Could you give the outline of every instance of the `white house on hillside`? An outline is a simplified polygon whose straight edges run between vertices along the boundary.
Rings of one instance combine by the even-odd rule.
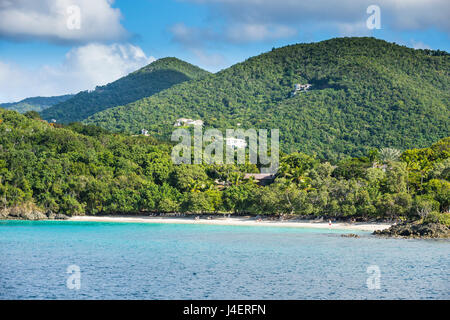
[[[312,85],[310,84],[295,84],[294,86],[294,90],[295,91],[291,92],[291,96],[293,96],[298,92],[305,92],[310,89]]]
[[[198,126],[203,126],[203,121],[201,120],[196,120],[185,118],[179,118],[181,119],[177,119],[174,125],[176,127],[189,125]]]
[[[239,148],[244,148],[248,145],[247,144],[245,140],[246,139],[231,138],[226,138],[226,145],[229,146]]]

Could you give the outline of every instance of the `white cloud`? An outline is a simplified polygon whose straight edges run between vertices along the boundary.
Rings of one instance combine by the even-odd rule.
[[[347,36],[370,36],[372,31],[368,29],[366,25],[366,21],[360,21],[362,22],[350,23],[337,23],[336,26],[337,30],[338,30],[340,35]]]
[[[431,49],[431,47],[424,43],[420,41],[416,41],[412,39],[411,41],[410,41],[413,48],[416,49]]]
[[[189,27],[182,23],[177,23],[169,29],[173,36],[173,40],[187,47],[198,47],[211,42],[215,43],[224,41],[233,43],[252,42],[281,39],[294,36],[298,33],[296,29],[288,26],[259,23],[238,23],[229,25],[225,30],[214,30],[208,27],[201,28],[195,27]]]
[[[450,9],[450,1],[446,0],[380,0],[376,1],[370,0],[329,0],[311,1],[289,0],[185,0],[206,5],[210,10],[213,16],[222,16],[230,24],[255,24],[295,26],[299,27],[308,22],[312,22],[321,29],[325,26],[332,28],[338,26],[344,26],[353,33],[361,23],[365,23],[368,16],[366,12],[367,6],[375,4],[381,8],[382,24],[383,28],[389,27],[395,30],[421,30],[433,28],[450,34],[450,20],[448,16]]]
[[[237,24],[229,27],[226,32],[228,39],[234,42],[253,42],[258,41],[273,40],[283,38],[291,37],[297,35],[297,30],[288,26],[278,25],[254,24]]]
[[[45,40],[50,42],[75,43],[98,41],[112,41],[125,38],[128,34],[120,23],[121,15],[120,9],[112,8],[113,0],[108,0],[0,0],[0,38],[4,38],[16,40],[34,40],[38,39]],[[80,14],[77,20],[76,11],[70,9],[77,5]],[[75,22],[80,21],[79,27]]]
[[[206,42],[217,38],[218,34],[211,29],[207,28],[203,28],[189,27],[182,23],[178,23],[170,27],[169,31],[171,32],[174,41],[179,43],[187,47],[195,47],[200,45]]]
[[[200,65],[201,65],[205,67],[212,67],[213,69],[217,69],[223,67],[227,64],[227,62],[224,56],[220,54],[216,53],[208,53],[201,49],[196,48],[192,48],[191,50],[196,57]]]
[[[226,42],[229,43],[240,44],[246,42],[253,42],[273,40],[294,36],[298,33],[296,29],[280,25],[250,24],[237,24],[231,25],[225,30],[215,30],[209,27],[189,27],[182,23],[178,23],[170,27],[169,31],[171,32],[173,41],[181,45],[187,50],[193,53],[200,65],[206,68],[212,68],[215,70],[223,69],[226,65],[226,60],[222,54],[210,51],[218,51],[218,44]]]
[[[98,85],[103,85],[113,81],[154,61],[154,57],[147,57],[141,48],[128,44],[113,44],[109,45],[97,44],[91,44],[74,48],[66,54],[64,61],[57,65],[46,65],[36,70],[27,69],[0,61],[0,102],[16,101],[30,96],[48,96],[72,93],[94,88]]]
[[[446,33],[450,33],[450,20],[448,17],[450,10],[450,1],[446,0],[384,0],[380,2],[380,9],[385,11],[388,21],[394,28],[402,30],[421,30],[431,28],[435,28]]]
[[[194,55],[199,65],[206,68],[211,68],[215,70],[218,70],[222,68],[226,65],[226,59],[221,53],[212,53],[208,52],[208,43],[210,43],[219,40],[220,35],[210,28],[187,27],[184,23],[179,23],[170,27],[169,31],[171,32],[173,41],[180,44]]]

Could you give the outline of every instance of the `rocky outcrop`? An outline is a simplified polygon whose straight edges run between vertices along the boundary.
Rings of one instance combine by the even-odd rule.
[[[69,218],[67,215],[61,214],[56,214],[50,211],[49,211],[45,214],[47,215],[47,219],[54,220],[65,220]]]
[[[6,209],[0,209],[0,220],[3,219],[7,219],[7,218],[9,214]]]
[[[9,220],[41,220],[58,219],[62,220],[64,219],[68,219],[68,216],[61,214],[55,214],[51,212],[43,213],[39,208],[34,205],[24,205],[2,209],[0,211],[0,219]]]
[[[9,213],[8,214],[7,219],[14,219],[33,220],[40,220],[47,219],[47,216],[42,212],[38,209],[32,206],[23,206],[19,207],[13,207],[5,210]]]
[[[374,235],[395,237],[416,238],[450,238],[450,229],[445,225],[440,223],[432,222],[428,222],[422,223],[418,221],[413,222],[405,222],[400,224],[394,225],[387,229],[382,230],[378,230],[373,233]]]
[[[356,234],[350,233],[348,234],[342,234],[341,237],[355,238],[359,238],[360,237]]]

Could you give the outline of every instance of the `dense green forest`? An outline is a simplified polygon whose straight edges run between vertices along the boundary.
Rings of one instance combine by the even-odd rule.
[[[60,212],[68,215],[125,214],[160,212],[215,213],[231,212],[241,214],[288,215],[343,217],[362,219],[426,218],[448,221],[450,196],[450,137],[441,140],[426,148],[401,151],[392,148],[372,149],[363,157],[343,159],[335,165],[320,160],[313,156],[298,152],[281,155],[280,168],[274,182],[267,186],[258,186],[253,179],[244,180],[244,172],[258,172],[257,165],[174,165],[170,157],[172,146],[142,135],[134,136],[108,132],[102,128],[78,123],[62,126],[40,120],[37,113],[32,112],[22,115],[16,112],[0,109],[0,209],[5,210],[19,206],[36,207],[44,211]]]
[[[3,108],[20,112],[20,113],[24,113],[28,111],[33,111],[40,112],[54,105],[65,101],[74,96],[69,94],[67,95],[56,96],[48,97],[33,97],[24,99],[18,102],[6,103],[0,103],[0,107]]]
[[[163,90],[182,82],[203,77],[209,74],[207,71],[175,58],[162,58],[118,80],[104,86],[97,86],[94,91],[84,91],[77,94],[70,99],[45,110],[41,113],[43,118],[48,120],[52,119],[56,119],[58,123],[65,123],[83,120],[91,115],[103,110],[135,101],[144,97],[148,97]]]
[[[135,133],[144,128],[160,139],[167,139],[172,131],[175,120],[182,117],[204,120],[206,127],[224,128],[279,128],[283,150],[288,153],[298,151],[313,155],[323,160],[336,161],[347,156],[363,156],[372,148],[392,147],[402,149],[427,146],[450,134],[450,108],[450,55],[443,51],[416,50],[372,38],[337,38],[317,43],[290,45],[249,59],[222,71],[197,80],[192,80],[124,106],[115,107],[96,114],[83,121],[117,132],[123,131]],[[309,90],[292,95],[294,84],[313,84]]]

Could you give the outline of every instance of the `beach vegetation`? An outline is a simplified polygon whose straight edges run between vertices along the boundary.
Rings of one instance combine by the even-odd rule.
[[[448,223],[450,195],[450,183],[448,179],[450,148],[450,137],[444,138],[425,148],[403,150],[399,156],[386,161],[376,155],[384,153],[372,150],[362,157],[349,157],[333,163],[318,159],[316,155],[297,152],[280,155],[280,168],[271,184],[261,185],[254,179],[245,179],[245,173],[257,173],[260,168],[254,164],[230,165],[207,164],[177,165],[173,164],[170,157],[172,146],[149,136],[136,136],[111,132],[94,126],[77,123],[56,127],[33,116],[24,115],[0,108],[0,209],[36,206],[43,212],[70,215],[140,214],[177,213],[239,214],[314,217],[324,216],[337,219],[436,220]]]

